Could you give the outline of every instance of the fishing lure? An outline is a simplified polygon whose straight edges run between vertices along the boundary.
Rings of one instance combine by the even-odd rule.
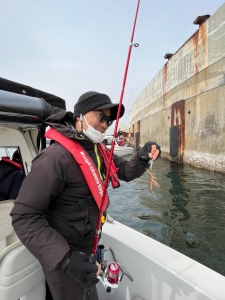
[[[161,188],[161,186],[157,183],[155,179],[157,178],[154,176],[153,175],[147,168],[146,171],[150,174],[149,183],[149,188],[151,193],[153,194],[153,187],[151,186],[155,185],[157,188]]]

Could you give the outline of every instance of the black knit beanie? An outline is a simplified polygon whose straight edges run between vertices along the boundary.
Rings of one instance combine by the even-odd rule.
[[[110,97],[105,94],[100,93],[92,91],[85,93],[81,95],[74,107],[74,119],[82,114],[83,115],[90,111],[92,111],[109,108],[111,109],[111,116],[114,121],[117,117],[117,113],[119,105],[120,104],[116,104],[112,103]],[[125,110],[123,105],[122,105],[120,113],[120,119],[123,115]]]

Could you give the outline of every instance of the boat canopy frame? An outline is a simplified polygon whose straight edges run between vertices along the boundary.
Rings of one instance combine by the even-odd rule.
[[[45,130],[47,126],[43,121],[48,117],[61,111],[66,111],[66,104],[65,100],[59,97],[49,93],[15,82],[0,77],[0,126],[6,126],[15,127],[27,130],[27,129],[36,128],[38,129],[37,144],[39,150],[46,147],[46,139],[44,138]]]
[[[66,104],[65,100],[59,97],[54,95],[23,84],[22,84],[0,77],[0,90],[4,90],[5,91],[14,93],[43,99],[53,107],[62,108],[60,109],[66,110]]]

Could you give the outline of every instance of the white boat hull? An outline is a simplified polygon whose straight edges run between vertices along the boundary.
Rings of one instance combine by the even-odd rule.
[[[100,281],[97,285],[100,300],[105,300],[109,299],[116,300],[162,300],[201,300],[225,300],[225,277],[217,273],[193,260],[162,244],[118,222],[113,223],[115,224],[105,223],[102,236],[100,243],[106,247],[105,258],[108,263],[114,261],[113,257],[109,248],[113,248],[117,260],[134,278],[133,283],[125,274],[119,286],[113,293],[107,293]],[[0,300],[11,300],[19,298],[29,300],[45,300],[45,295],[44,276],[40,265],[22,244],[16,247],[2,253],[0,268]]]
[[[112,247],[116,254],[116,258],[134,278],[133,282],[126,276],[124,276],[120,285],[113,294],[107,294],[103,288],[101,283],[97,284],[100,299],[121,299],[132,300],[136,299],[149,300],[176,300],[180,299],[193,300],[198,300],[215,299],[220,300],[225,299],[225,277],[217,273],[184,255],[144,235],[116,221],[115,224],[105,224],[102,238],[100,242],[107,247]],[[105,258],[108,262],[113,261],[112,253],[108,250],[106,253]]]
[[[134,150],[134,148],[132,147],[121,146],[115,145],[114,149],[114,153],[117,155],[122,156],[129,155],[133,154]],[[111,145],[107,145],[106,147],[110,150],[111,149]]]

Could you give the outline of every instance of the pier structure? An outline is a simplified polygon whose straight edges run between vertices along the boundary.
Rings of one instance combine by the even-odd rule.
[[[198,167],[225,173],[225,3],[212,15],[198,16],[194,21],[199,27],[197,31],[178,49],[176,53],[166,53],[165,58],[169,60],[141,93],[136,100],[133,105],[130,112],[130,124],[129,126],[131,141],[137,149],[142,146],[149,140],[153,140],[161,145],[162,156],[176,162],[183,162]]]

